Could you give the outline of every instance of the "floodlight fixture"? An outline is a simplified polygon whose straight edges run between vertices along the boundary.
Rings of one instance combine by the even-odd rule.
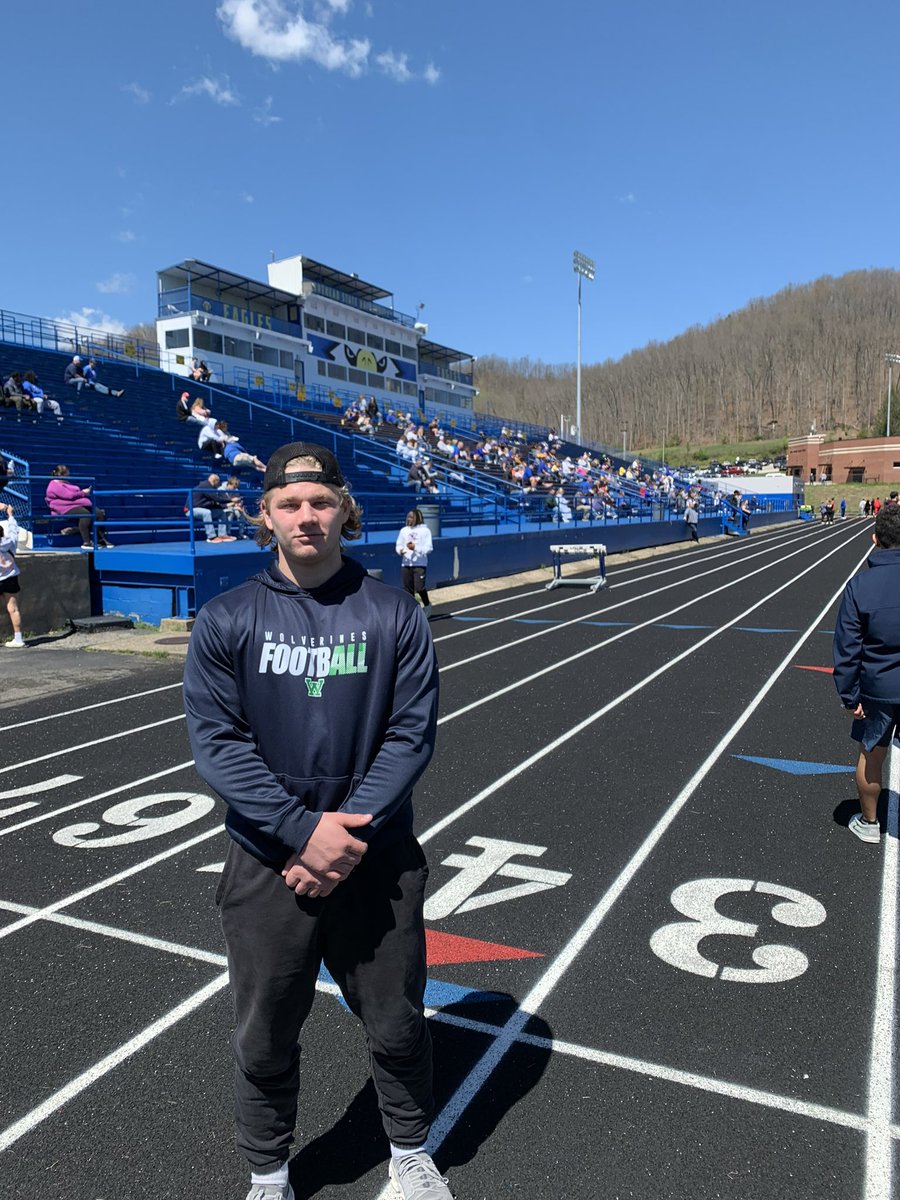
[[[573,268],[575,272],[591,281],[595,278],[596,265],[594,261],[578,251],[573,251]]]

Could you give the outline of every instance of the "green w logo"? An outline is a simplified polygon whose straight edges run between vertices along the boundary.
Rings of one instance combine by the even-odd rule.
[[[306,677],[305,681],[307,688],[309,697],[321,698],[324,684],[324,678],[312,678]]]

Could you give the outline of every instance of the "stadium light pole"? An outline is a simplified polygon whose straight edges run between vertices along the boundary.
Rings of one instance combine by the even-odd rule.
[[[594,281],[596,267],[594,261],[578,251],[573,251],[573,269],[578,277],[577,310],[577,358],[576,381],[576,425],[578,441],[581,445],[582,433],[581,363],[581,328],[582,324],[581,299],[582,278]]]
[[[892,353],[885,353],[884,360],[888,367],[888,382],[887,399],[886,422],[886,437],[890,437],[891,427],[892,374],[892,368],[894,364],[900,364],[900,355]]]

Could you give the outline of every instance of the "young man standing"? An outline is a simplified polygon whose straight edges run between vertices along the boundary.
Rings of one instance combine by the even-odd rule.
[[[876,806],[881,792],[883,763],[900,717],[900,511],[897,505],[886,505],[876,518],[873,538],[876,548],[868,558],[869,569],[859,573],[847,584],[835,628],[833,649],[834,683],[845,707],[854,715],[850,736],[860,744],[856,780],[862,811],[851,818],[848,827],[860,840],[877,844],[881,838]]]
[[[451,1200],[451,1193],[424,1148],[432,1113],[431,1043],[424,1016],[425,954],[423,903],[427,866],[412,832],[412,790],[434,753],[438,670],[426,621],[412,597],[368,577],[361,566],[341,556],[341,539],[358,536],[361,518],[332,453],[319,446],[295,442],[274,452],[266,467],[257,541],[275,547],[276,561],[256,577],[204,605],[192,633],[184,683],[188,727],[198,771],[227,803],[226,826],[232,838],[217,895],[238,1022],[233,1040],[237,1146],[252,1168],[249,1200],[294,1200],[287,1167],[299,1099],[299,1032],[312,1003],[322,961],[366,1030],[372,1073],[390,1153],[389,1178],[395,1195],[406,1200]]]

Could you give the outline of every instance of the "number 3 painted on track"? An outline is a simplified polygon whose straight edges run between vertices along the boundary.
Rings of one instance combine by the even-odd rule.
[[[770,944],[756,947],[751,954],[756,968],[724,967],[701,954],[699,947],[702,939],[711,936],[755,937],[759,925],[723,916],[715,908],[717,900],[728,894],[751,891],[782,898],[771,907],[771,916],[782,925],[793,927],[813,927],[826,920],[826,911],[818,901],[804,893],[780,885],[738,878],[710,878],[694,880],[681,885],[672,892],[671,903],[675,909],[690,919],[665,925],[655,931],[650,940],[651,949],[660,958],[673,967],[706,977],[745,983],[779,983],[797,978],[807,970],[809,963],[803,952],[789,946]]]
[[[193,792],[166,792],[129,799],[111,807],[102,814],[101,820],[112,826],[128,827],[126,832],[91,838],[87,836],[101,829],[101,824],[89,822],[69,826],[53,833],[53,840],[62,846],[95,848],[120,846],[161,836],[202,818],[214,808],[215,802],[210,796]],[[144,809],[164,803],[178,803],[184,806],[165,815],[143,817],[139,815]]]

